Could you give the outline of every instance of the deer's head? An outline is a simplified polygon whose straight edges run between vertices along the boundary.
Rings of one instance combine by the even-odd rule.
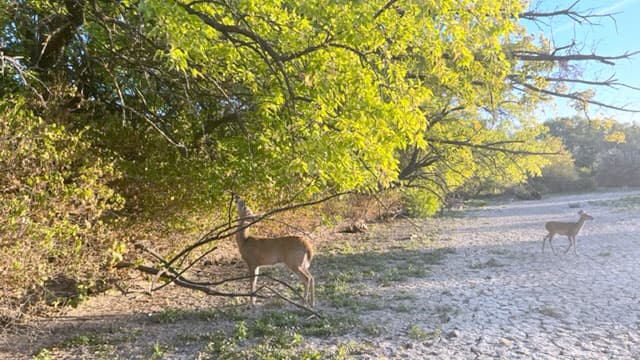
[[[241,218],[245,218],[254,216],[254,215],[250,208],[246,205],[245,201],[238,196],[239,195],[233,194],[233,199],[236,203],[238,212],[238,216]]]
[[[578,213],[579,217],[580,215],[581,220],[594,220],[594,218],[590,215],[582,210],[581,209]]]

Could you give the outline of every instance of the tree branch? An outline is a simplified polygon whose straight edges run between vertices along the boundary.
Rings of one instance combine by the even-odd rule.
[[[629,109],[622,107],[611,105],[594,100],[588,99],[581,97],[576,93],[564,94],[544,89],[539,88],[527,83],[517,83],[527,89],[520,88],[514,85],[513,88],[519,91],[526,92],[528,91],[526,89],[543,94],[575,100],[599,106],[615,110],[626,112],[635,113],[639,113],[640,109]]]
[[[578,54],[558,55],[540,52],[522,51],[515,51],[511,52],[512,58],[523,61],[551,61],[555,62],[560,61],[597,61],[609,65],[615,65],[614,60],[626,59],[640,53],[640,50],[632,52],[627,52],[621,55],[609,56],[605,56],[594,54]]]
[[[450,140],[444,139],[439,139],[427,138],[426,141],[435,143],[452,145],[469,147],[493,151],[496,151],[509,154],[520,155],[557,155],[557,152],[538,152],[522,150],[517,150],[500,147],[500,145],[514,144],[519,143],[524,143],[524,141],[517,140],[503,141],[482,144],[478,143],[473,143],[469,141]]]

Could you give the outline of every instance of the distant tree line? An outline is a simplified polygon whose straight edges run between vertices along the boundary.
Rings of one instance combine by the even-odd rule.
[[[559,118],[547,121],[545,125],[549,128],[549,134],[561,139],[567,152],[557,157],[548,165],[543,168],[541,177],[533,178],[532,183],[543,191],[550,192],[582,191],[600,187],[635,187],[640,186],[640,126],[632,123],[624,123],[613,120],[588,119],[576,116],[571,118]]]

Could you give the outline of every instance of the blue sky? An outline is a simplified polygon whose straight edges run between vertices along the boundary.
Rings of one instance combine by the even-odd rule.
[[[545,21],[549,26],[542,25],[538,26],[529,21],[524,22],[531,34],[543,33],[555,41],[556,46],[568,45],[574,38],[583,47],[582,54],[595,52],[601,55],[617,55],[640,50],[640,0],[618,0],[614,1],[598,0],[581,0],[574,9],[596,14],[613,13],[613,19],[607,18],[592,19],[599,25],[578,24],[566,17],[559,17],[551,21]],[[615,66],[606,65],[593,62],[587,63],[581,62],[584,67],[583,79],[605,80],[613,76],[621,82],[640,88],[640,53],[629,60],[618,60]],[[614,88],[603,88],[596,88],[596,99],[604,103],[640,110],[640,91],[622,87]],[[616,111],[591,105],[589,109],[589,116],[603,116],[612,117],[619,121],[640,123],[640,113],[629,113]],[[572,116],[576,114],[575,110],[568,106],[568,102],[562,99],[556,99],[555,104],[544,106],[539,113],[541,120],[558,116]],[[550,11],[569,7],[576,0],[532,0],[531,7],[543,11]],[[585,89],[573,85],[572,90],[582,90]]]

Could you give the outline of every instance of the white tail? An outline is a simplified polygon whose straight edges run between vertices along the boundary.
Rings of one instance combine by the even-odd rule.
[[[544,252],[545,242],[547,239],[554,254],[555,250],[552,245],[552,240],[555,234],[566,235],[570,241],[569,246],[566,250],[565,253],[569,251],[573,246],[575,254],[577,254],[576,245],[576,236],[586,220],[593,220],[592,216],[581,210],[578,212],[580,219],[576,222],[548,222],[544,225],[549,234],[543,237],[542,252]]]
[[[248,266],[251,278],[251,292],[255,293],[260,266],[273,265],[282,262],[304,282],[304,300],[313,307],[315,302],[314,278],[308,270],[313,256],[313,250],[309,241],[299,236],[289,236],[269,238],[261,238],[249,236],[246,226],[246,222],[253,214],[242,199],[236,196],[235,200],[237,205],[240,229],[236,235],[236,240],[241,256]],[[251,304],[255,305],[255,297],[251,295]]]

